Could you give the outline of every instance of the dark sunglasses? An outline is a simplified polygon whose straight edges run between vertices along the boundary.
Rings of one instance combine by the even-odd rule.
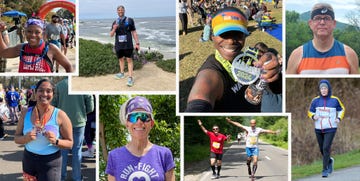
[[[149,113],[143,112],[134,112],[126,115],[128,116],[126,117],[128,121],[135,124],[139,118],[142,122],[146,123],[144,122],[150,122],[152,119],[151,115]]]
[[[219,128],[213,128],[213,130],[219,130]]]

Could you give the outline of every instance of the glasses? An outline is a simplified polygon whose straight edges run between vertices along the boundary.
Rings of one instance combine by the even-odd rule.
[[[214,132],[216,130],[219,130],[219,128],[213,128]]]
[[[150,114],[146,112],[133,112],[131,113],[130,113],[126,115],[126,119],[130,122],[135,124],[139,118],[142,122],[146,123],[144,122],[149,122],[153,119],[152,118],[151,114]]]
[[[312,20],[317,23],[320,23],[322,19],[323,20],[324,20],[325,23],[333,20],[332,19],[332,18],[328,16],[322,17],[318,16],[320,17],[314,17]]]

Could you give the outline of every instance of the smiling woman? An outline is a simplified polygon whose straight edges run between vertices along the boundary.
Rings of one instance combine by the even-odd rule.
[[[45,43],[43,39],[43,34],[44,24],[42,20],[38,19],[31,18],[26,21],[25,27],[25,35],[28,43],[15,45],[14,47],[9,47],[8,48],[1,35],[0,38],[0,56],[6,58],[11,58],[20,57],[20,61],[19,65],[18,72],[23,73],[33,73],[37,72],[42,73],[49,73],[53,72],[53,65],[55,60],[68,72],[73,72],[72,67],[70,62],[65,55],[63,55],[60,51],[55,45],[51,44]],[[0,31],[3,31],[6,27],[4,22],[0,22]]]
[[[62,162],[60,149],[67,149],[71,148],[73,144],[72,127],[70,120],[65,112],[55,107],[50,104],[53,98],[55,86],[49,79],[41,79],[36,85],[35,89],[36,105],[23,110],[16,129],[15,136],[15,143],[25,145],[23,157],[23,174],[24,180],[36,180],[40,181],[45,180],[60,180],[61,176],[61,164]]]
[[[107,164],[106,171],[109,181],[132,180],[136,178],[144,180],[161,181],[175,181],[175,175],[174,171],[175,165],[170,149],[154,144],[149,141],[149,134],[155,123],[153,115],[153,108],[149,101],[144,97],[137,96],[126,101],[120,108],[120,120],[123,125],[125,125],[130,134],[131,140],[127,145],[110,151]]]

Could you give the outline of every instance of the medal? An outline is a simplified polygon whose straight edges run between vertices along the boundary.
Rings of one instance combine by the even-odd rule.
[[[237,80],[236,81],[244,85],[249,85],[253,83],[259,78],[261,71],[261,69],[253,66],[254,62],[258,61],[258,52],[255,48],[251,48],[247,47],[243,53],[235,57],[232,63],[232,67],[231,68],[233,77]]]
[[[48,120],[47,121],[46,115],[49,110],[50,110],[48,107],[42,116],[42,119],[39,113],[39,111],[37,107],[35,107],[36,109],[35,116],[36,118],[34,126],[35,126],[36,132],[38,134],[44,134],[46,130],[45,129],[45,124],[46,124]]]

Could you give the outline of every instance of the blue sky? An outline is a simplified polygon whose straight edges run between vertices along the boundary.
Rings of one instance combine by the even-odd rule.
[[[357,8],[360,8],[355,4],[357,0],[328,0],[324,1],[314,0],[286,0],[286,10],[295,11],[301,13],[308,11],[310,11],[313,5],[319,2],[325,2],[331,4],[335,12],[335,18],[336,20],[341,22],[348,23],[346,16],[350,11],[356,11]]]
[[[101,19],[112,18],[117,17],[117,13],[116,9],[118,5],[123,5],[125,8],[125,15],[131,17],[151,17],[172,16],[176,16],[176,11],[175,6],[177,1],[173,0],[101,0],[79,0],[79,19]]]

